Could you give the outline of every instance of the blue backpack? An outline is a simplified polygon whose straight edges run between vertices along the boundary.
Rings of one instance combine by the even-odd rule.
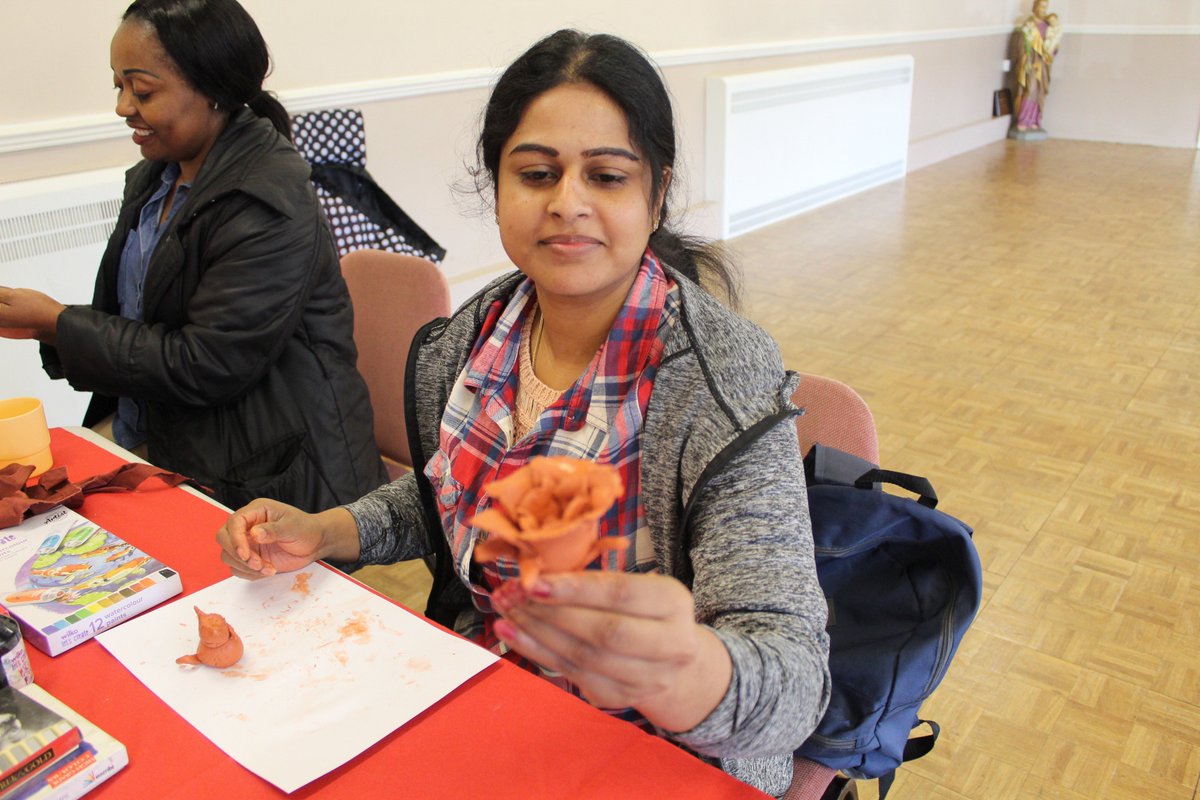
[[[796,754],[859,779],[879,779],[879,798],[885,798],[899,764],[930,752],[940,731],[936,723],[917,717],[921,704],[941,681],[980,604],[982,581],[980,562],[967,525],[935,508],[938,499],[927,479],[880,469],[871,463],[834,449],[815,444],[805,461],[818,579],[828,600],[832,697],[825,717]],[[918,501],[880,491],[881,483],[894,484],[918,494]],[[931,734],[910,739],[910,732],[923,723],[930,725]]]

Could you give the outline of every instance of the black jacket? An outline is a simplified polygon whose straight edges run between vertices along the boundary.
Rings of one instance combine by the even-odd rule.
[[[159,184],[165,164],[143,161],[128,171],[123,207],[100,266],[92,306],[71,306],[59,317],[56,348],[43,348],[44,364],[51,377],[65,377],[75,389],[95,392],[83,424],[92,425],[115,410],[117,396],[137,397],[147,404],[148,460],[213,487],[222,501],[234,508],[257,496],[273,497],[312,511],[351,501],[387,480],[373,436],[373,418],[367,388],[357,370],[351,304],[332,239],[309,181],[309,166],[269,123],[244,108],[235,115],[210,151],[181,208],[164,233],[151,258],[144,289],[144,321],[119,317],[117,278],[123,245],[143,206]]]

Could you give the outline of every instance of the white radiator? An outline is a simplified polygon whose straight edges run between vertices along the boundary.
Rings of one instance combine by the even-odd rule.
[[[707,89],[706,199],[720,205],[720,238],[735,236],[906,175],[914,59],[904,55],[738,75],[709,77]]]
[[[125,167],[23,182],[0,184],[0,285],[37,289],[66,304],[90,304],[100,258],[117,218],[123,190]],[[50,426],[79,425],[82,420],[89,395],[73,391],[65,381],[51,381],[42,370],[37,342],[0,339],[0,397],[33,396],[42,399]]]

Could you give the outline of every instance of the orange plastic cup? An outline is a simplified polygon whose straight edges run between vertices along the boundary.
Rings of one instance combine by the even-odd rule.
[[[33,476],[40,475],[52,466],[53,460],[50,448],[50,436],[42,402],[36,398],[21,397],[0,400],[0,467],[13,463],[30,464],[34,466]]]

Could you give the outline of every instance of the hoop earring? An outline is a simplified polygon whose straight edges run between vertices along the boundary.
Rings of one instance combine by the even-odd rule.
[[[218,102],[214,100],[212,103],[211,108],[215,111],[219,110],[219,106]]]

